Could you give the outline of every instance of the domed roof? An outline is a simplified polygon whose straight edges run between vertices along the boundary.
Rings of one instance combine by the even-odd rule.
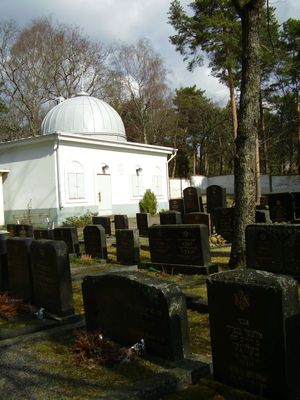
[[[111,140],[126,141],[126,135],[124,125],[120,116],[109,104],[101,100],[91,96],[84,92],[80,92],[74,97],[62,101],[50,110],[45,117],[42,123],[41,130],[41,134],[49,134],[57,132],[85,135]]]

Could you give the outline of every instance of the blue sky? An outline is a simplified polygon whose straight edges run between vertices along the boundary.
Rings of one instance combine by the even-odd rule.
[[[155,49],[162,57],[169,72],[169,82],[171,87],[177,88],[196,84],[198,88],[206,91],[206,95],[223,104],[227,102],[228,96],[228,90],[218,83],[217,79],[211,77],[209,68],[205,66],[198,68],[192,73],[186,70],[186,65],[179,54],[175,52],[174,46],[170,44],[168,37],[174,33],[173,29],[167,22],[167,14],[171,0],[149,0],[145,1],[139,0],[0,0],[1,19],[14,19],[19,25],[27,25],[32,19],[44,16],[50,16],[56,21],[79,26],[86,35],[106,43],[122,40],[129,43],[133,43],[140,38],[148,38]],[[279,22],[283,22],[290,17],[300,19],[300,0],[270,0],[270,4],[276,8]],[[180,0],[184,6],[190,3],[190,0]]]

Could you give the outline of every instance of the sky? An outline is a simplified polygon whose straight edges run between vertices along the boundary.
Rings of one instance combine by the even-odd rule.
[[[80,26],[83,34],[107,44],[120,40],[128,43],[135,43],[138,39],[147,38],[157,53],[161,56],[168,71],[169,86],[173,89],[188,86],[196,85],[198,89],[205,90],[205,95],[220,104],[225,105],[228,99],[228,89],[219,83],[217,79],[211,76],[209,68],[207,64],[197,68],[192,72],[187,71],[186,64],[180,54],[175,51],[175,47],[170,43],[169,36],[176,33],[168,23],[168,11],[171,0],[0,0],[0,11],[1,19],[13,19],[21,26],[25,26],[35,18],[44,17],[51,17],[53,21]],[[289,18],[300,19],[300,0],[269,0],[270,5],[276,7],[276,16],[280,24]],[[189,0],[181,0],[181,4],[188,10]]]

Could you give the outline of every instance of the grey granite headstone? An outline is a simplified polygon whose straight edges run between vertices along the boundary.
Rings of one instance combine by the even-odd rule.
[[[272,193],[268,195],[268,200],[270,215],[272,222],[292,222],[294,219],[294,204],[293,197],[291,193]]]
[[[30,253],[30,247],[33,240],[34,239],[30,238],[11,237],[7,239],[7,256],[8,276],[9,290],[14,297],[23,299],[26,302],[33,302],[32,279],[32,275]]]
[[[93,216],[92,219],[92,223],[97,225],[101,225],[104,227],[106,235],[111,235],[111,221],[109,216]]]
[[[226,190],[224,187],[217,185],[211,185],[207,187],[206,192],[206,200],[207,204],[206,208],[208,213],[213,213],[214,209],[218,207],[225,208],[226,206]]]
[[[199,188],[193,187],[188,187],[183,190],[184,207],[184,211],[185,213],[196,212],[204,212],[204,210],[202,200],[201,191]]]
[[[180,212],[172,210],[172,211],[159,212],[160,221],[161,226],[162,225],[177,224],[181,224],[182,222],[182,215]]]
[[[300,224],[252,224],[247,226],[245,231],[246,245],[246,262],[247,268],[252,268],[277,273],[294,276],[298,281],[300,278]]]
[[[84,277],[82,288],[87,328],[91,330],[99,329],[104,335],[124,345],[130,346],[143,339],[148,353],[170,360],[182,360],[189,349],[189,344],[185,298],[178,286],[169,282],[150,277],[146,274],[126,272]]]
[[[68,249],[66,243],[62,241],[42,240],[33,240],[31,247],[32,273],[33,279],[33,288],[35,303],[36,306],[44,308],[48,312],[63,318],[74,314],[71,276]]]
[[[226,384],[272,399],[296,400],[300,398],[299,339],[299,311],[297,287],[297,283],[293,278],[276,275],[264,271],[246,270],[236,270],[211,275],[207,280],[209,315],[214,378]]]
[[[114,216],[115,230],[120,229],[128,229],[129,227],[128,219],[127,215],[119,214],[117,214]]]
[[[161,266],[167,270],[172,269],[186,273],[204,273],[216,272],[216,270],[210,271],[215,267],[210,264],[210,253],[208,235],[208,230],[206,225],[189,225],[183,224],[181,225],[155,225],[149,228],[149,242],[151,262],[158,267]]]
[[[150,225],[150,214],[148,213],[136,213],[136,216],[137,228],[139,231],[139,235],[147,237],[148,235],[148,229]]]
[[[78,237],[77,228],[75,227],[57,227],[59,228],[54,228],[54,240],[60,240],[65,242],[67,246],[69,254],[76,254],[78,255],[80,253]]]
[[[116,245],[117,261],[123,264],[133,265],[139,263],[140,259],[139,233],[137,229],[117,229],[116,232]]]
[[[85,253],[89,255],[94,258],[107,259],[107,247],[105,230],[103,225],[88,225],[84,227],[83,231],[84,237]]]

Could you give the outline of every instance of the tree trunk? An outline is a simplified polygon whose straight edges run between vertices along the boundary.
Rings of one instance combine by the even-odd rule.
[[[232,72],[230,67],[229,66],[227,70],[228,72],[228,79],[230,95],[230,100],[232,116],[233,134],[233,140],[235,140],[237,136],[238,120],[237,114],[237,110],[235,94],[235,89],[233,80],[232,76]]]
[[[245,229],[246,225],[255,222],[255,170],[256,138],[258,133],[259,119],[260,68],[259,47],[259,13],[263,3],[263,0],[254,0],[246,1],[232,0],[241,18],[243,46],[241,92],[236,145],[235,166],[234,170],[235,180],[235,200],[234,233],[232,243],[232,247],[229,265],[234,268],[244,264],[245,260]]]

